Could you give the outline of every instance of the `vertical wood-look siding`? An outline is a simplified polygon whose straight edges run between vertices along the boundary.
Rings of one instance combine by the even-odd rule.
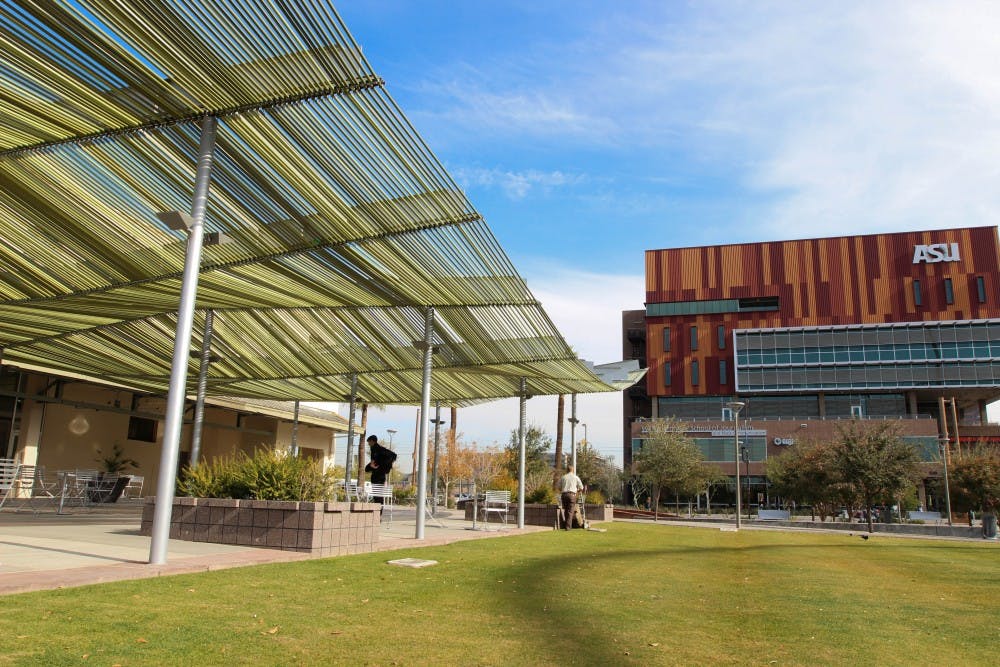
[[[650,371],[672,365],[671,388],[664,389],[662,371],[651,373],[647,381],[650,395],[731,394],[735,368],[732,349],[718,350],[716,331],[719,325],[725,325],[728,337],[734,328],[784,327],[936,320],[1000,318],[1000,250],[996,226],[958,229],[646,251],[646,303],[731,299],[762,296],[779,296],[779,311],[647,318]],[[913,263],[914,246],[958,242],[961,258],[959,262]],[[671,326],[672,349],[668,356],[662,352],[662,326]],[[690,351],[689,326],[698,325],[701,340],[697,351]],[[727,359],[728,385],[719,385],[718,360]],[[699,360],[700,381],[697,387],[691,385],[690,361]],[[945,303],[944,278],[953,280],[954,304]],[[921,281],[922,305],[915,306],[913,298],[913,280]],[[983,276],[987,303],[979,303],[976,277]]]

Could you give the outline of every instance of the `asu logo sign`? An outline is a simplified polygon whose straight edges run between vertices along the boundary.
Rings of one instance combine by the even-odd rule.
[[[938,243],[940,244],[919,245],[915,245],[912,264],[922,263],[955,262],[960,261],[960,256],[958,243]]]

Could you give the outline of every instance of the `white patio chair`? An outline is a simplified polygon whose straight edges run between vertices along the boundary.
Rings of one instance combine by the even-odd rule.
[[[122,497],[127,498],[142,498],[142,489],[144,481],[144,476],[138,475],[130,475],[130,480],[123,492]]]
[[[57,482],[47,482],[44,478],[44,469],[33,465],[18,464],[12,478],[4,493],[3,497],[0,501],[0,508],[12,499],[19,501],[18,510],[26,504],[36,512],[36,502],[55,502],[56,497],[52,490],[57,486]]]
[[[18,462],[14,459],[8,458],[0,458],[0,508],[6,500],[8,492],[12,485],[16,476],[18,466]]]
[[[383,515],[388,508],[389,526],[391,526],[394,503],[394,498],[391,484],[376,484],[365,482],[366,501],[371,502],[381,500]]]
[[[487,490],[484,495],[484,500],[481,508],[486,526],[485,527],[488,531],[489,517],[490,513],[496,514],[505,527],[507,522],[507,516],[510,499],[510,491]]]

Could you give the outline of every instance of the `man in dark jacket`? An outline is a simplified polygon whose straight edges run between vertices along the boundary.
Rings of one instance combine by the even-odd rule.
[[[380,444],[376,435],[370,435],[366,440],[370,448],[370,460],[364,470],[371,473],[371,484],[385,484],[387,480],[392,467],[397,457],[396,453]]]

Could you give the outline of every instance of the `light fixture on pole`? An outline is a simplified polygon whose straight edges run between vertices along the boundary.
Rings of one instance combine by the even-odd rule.
[[[393,448],[393,436],[397,431],[398,430],[390,428],[386,430],[389,435],[389,447],[391,451]]]
[[[727,406],[733,414],[734,432],[734,446],[736,509],[736,529],[738,530],[741,526],[741,501],[740,478],[740,450],[738,426],[738,419],[739,413],[745,406],[745,402],[735,401],[727,402]]]

